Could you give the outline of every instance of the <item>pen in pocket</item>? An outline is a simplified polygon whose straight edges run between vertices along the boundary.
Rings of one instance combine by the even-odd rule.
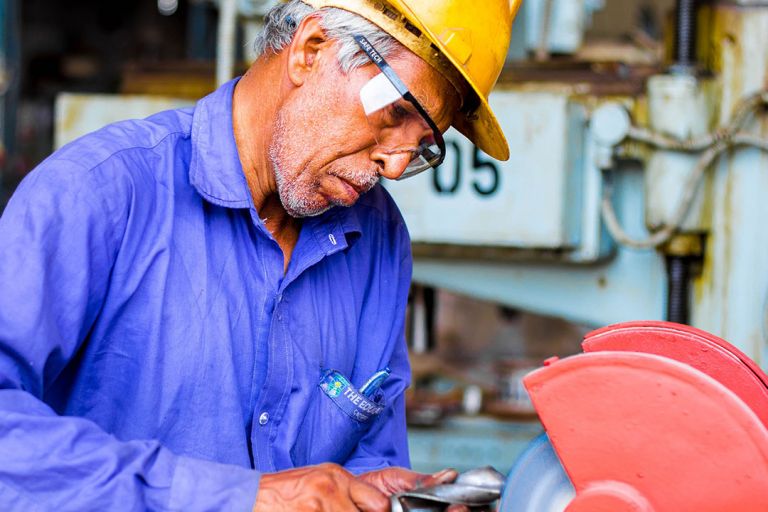
[[[359,390],[361,394],[367,398],[369,398],[380,388],[383,383],[391,374],[391,371],[388,367],[375,373],[367,380]]]

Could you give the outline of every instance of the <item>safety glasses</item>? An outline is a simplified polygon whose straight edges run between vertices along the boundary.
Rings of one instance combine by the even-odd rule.
[[[410,157],[405,170],[398,180],[406,179],[429,169],[435,168],[443,162],[446,152],[445,143],[440,131],[424,109],[384,59],[363,35],[355,35],[354,39],[360,47],[381,72],[362,87],[360,97],[368,122],[374,134],[376,142],[390,155],[404,154]]]

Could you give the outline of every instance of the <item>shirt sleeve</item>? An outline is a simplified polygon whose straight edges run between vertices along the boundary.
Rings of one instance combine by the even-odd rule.
[[[411,373],[405,334],[405,319],[412,274],[412,260],[410,240],[401,218],[396,235],[399,263],[396,267],[394,293],[388,301],[390,308],[377,308],[376,314],[367,314],[361,315],[374,324],[363,326],[366,332],[387,332],[387,353],[391,354],[389,361],[383,361],[393,371],[382,387],[387,401],[386,407],[370,430],[361,440],[344,466],[352,473],[357,474],[387,467],[399,467],[410,468],[410,463],[407,434],[405,403],[405,392],[410,384]],[[385,280],[382,284],[384,289],[389,289]]]
[[[76,358],[101,308],[135,194],[129,179],[94,169],[84,170],[76,162],[49,159],[23,181],[0,218],[0,461],[0,510],[122,510],[129,511],[160,510],[252,510],[260,476],[256,471],[175,455],[155,441],[120,441],[86,418],[60,416],[45,401],[46,391],[72,358]]]

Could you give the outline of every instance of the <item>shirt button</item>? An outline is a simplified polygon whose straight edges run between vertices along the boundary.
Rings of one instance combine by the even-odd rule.
[[[267,412],[263,412],[259,417],[258,421],[259,425],[263,426],[267,424],[269,420],[269,415]]]

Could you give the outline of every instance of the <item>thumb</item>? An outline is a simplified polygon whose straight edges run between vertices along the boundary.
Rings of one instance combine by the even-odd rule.
[[[351,480],[349,488],[349,496],[352,501],[359,510],[365,512],[389,512],[390,508],[390,500],[376,488],[363,482],[356,480]]]
[[[416,484],[422,488],[451,483],[455,481],[458,476],[458,472],[455,469],[449,468],[430,475],[423,475]]]

